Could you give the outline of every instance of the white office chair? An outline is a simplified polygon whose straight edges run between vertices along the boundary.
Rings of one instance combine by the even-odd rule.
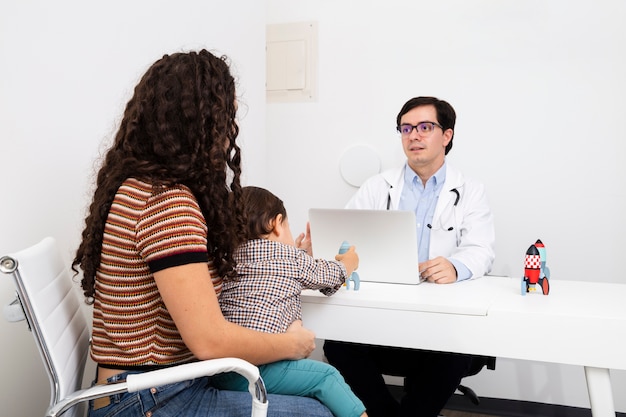
[[[34,337],[45,366],[51,385],[50,405],[46,413],[46,417],[56,417],[68,411],[69,416],[79,415],[82,407],[73,407],[89,400],[126,392],[133,392],[152,387],[219,373],[232,371],[242,374],[249,382],[249,390],[252,395],[252,417],[266,417],[268,404],[267,395],[257,367],[241,359],[229,358],[201,361],[128,376],[126,381],[107,385],[98,385],[81,390],[84,367],[89,348],[89,327],[81,306],[82,301],[74,288],[70,271],[65,266],[54,239],[47,237],[37,244],[18,253],[0,258],[0,272],[12,276],[16,289],[16,299],[4,308],[5,317],[10,321],[18,321],[25,318]]]

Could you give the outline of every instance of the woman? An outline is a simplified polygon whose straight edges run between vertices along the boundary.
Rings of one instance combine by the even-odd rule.
[[[235,84],[225,59],[204,51],[166,55],[151,66],[139,82],[127,106],[113,145],[107,152],[97,177],[97,184],[73,267],[83,271],[82,286],[85,296],[94,305],[91,357],[98,364],[96,383],[100,384],[124,379],[129,372],[140,372],[192,361],[224,357],[239,357],[256,364],[307,357],[314,348],[314,335],[297,322],[284,334],[271,334],[252,331],[226,321],[221,313],[217,298],[223,277],[234,275],[233,251],[244,239],[240,178],[240,150],[235,141],[237,136]],[[216,390],[207,377],[196,380],[104,399],[90,403],[89,416],[132,416],[158,413],[182,416],[250,416],[250,394]],[[313,399],[270,395],[268,416],[331,416],[330,412]]]

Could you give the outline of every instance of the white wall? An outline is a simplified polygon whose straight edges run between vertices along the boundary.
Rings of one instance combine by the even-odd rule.
[[[626,140],[619,124],[626,108],[624,79],[626,33],[622,24],[626,15],[626,4],[620,0],[582,1],[449,0],[445,1],[270,0],[198,1],[110,1],[98,5],[74,0],[0,2],[0,183],[3,197],[0,206],[0,254],[23,248],[50,234],[58,238],[69,260],[77,244],[89,195],[95,157],[113,133],[134,84],[146,68],[163,53],[203,46],[229,55],[240,79],[239,91],[248,109],[240,114],[247,182],[268,186],[285,200],[295,230],[303,229],[309,206],[342,206],[354,190],[339,177],[338,160],[344,149],[363,142],[380,152],[385,169],[403,160],[394,128],[395,117],[403,101],[415,95],[432,94],[449,100],[459,113],[452,162],[485,182],[490,193],[499,238],[496,273],[518,274],[525,249],[539,236],[546,243],[554,279],[625,282],[618,274],[618,261],[626,223],[620,215],[625,209],[624,165],[619,162]],[[268,105],[265,120],[264,77],[264,24],[318,20],[320,41],[319,102]],[[497,371],[482,372],[470,382],[480,395],[588,407],[582,370],[546,364],[499,360]],[[0,367],[10,378],[0,393],[6,415],[37,415],[48,404],[48,385],[25,327],[0,321]],[[626,399],[616,394],[626,389],[625,372],[612,372],[617,409],[626,412]],[[12,299],[11,285],[0,280],[0,304]],[[24,402],[23,392],[34,393]]]
[[[176,2],[148,0],[130,1],[116,0],[98,3],[75,0],[21,0],[0,3],[0,168],[1,199],[0,204],[0,254],[12,252],[29,246],[49,234],[59,240],[69,263],[79,240],[86,207],[90,196],[93,172],[98,153],[113,136],[119,119],[136,83],[145,70],[163,54],[203,47],[231,58],[233,72],[239,80],[241,143],[244,148],[245,175],[262,181],[265,176],[265,119],[264,64],[265,4],[254,0],[210,1],[180,0]],[[23,324],[9,324],[0,318],[0,366],[4,375],[0,397],[4,415],[42,415],[49,398],[49,387],[30,335]],[[12,284],[4,277],[0,282],[0,305],[12,300]]]
[[[540,237],[546,245],[553,279],[626,283],[621,273],[626,204],[626,165],[622,162],[626,141],[622,124],[626,108],[626,27],[626,2],[619,0],[517,0],[373,1],[351,0],[268,0],[268,24],[315,20],[319,28],[319,100],[314,103],[267,104],[268,171],[267,185],[285,201],[295,233],[304,230],[309,207],[342,207],[355,190],[340,177],[338,162],[344,150],[355,144],[366,144],[379,151],[384,169],[404,161],[399,139],[394,130],[396,113],[407,99],[419,95],[434,95],[449,101],[459,113],[450,162],[486,184],[496,222],[497,258],[494,273],[515,276],[523,273],[523,257],[528,246]],[[485,371],[468,381],[481,396],[589,407],[582,368],[498,359],[497,371]],[[612,373],[617,410],[626,412],[626,372]]]

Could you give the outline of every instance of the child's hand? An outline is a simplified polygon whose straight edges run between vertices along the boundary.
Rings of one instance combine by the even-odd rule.
[[[295,241],[296,247],[300,249],[304,249],[309,256],[313,256],[312,253],[312,243],[310,233],[310,224],[311,223],[307,222],[306,233],[300,233]]]
[[[358,268],[359,259],[354,246],[350,246],[347,252],[343,254],[339,254],[335,256],[335,260],[342,262],[346,268],[348,278],[352,273],[354,271]]]

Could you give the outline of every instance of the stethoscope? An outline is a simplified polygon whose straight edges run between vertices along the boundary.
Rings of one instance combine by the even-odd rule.
[[[454,188],[449,191],[456,194],[455,201],[452,207],[451,214],[454,215],[454,212],[460,199],[460,195],[459,191],[455,188]],[[439,229],[447,231],[453,231],[454,227],[451,226],[447,228],[447,229],[443,227],[443,221],[441,220],[443,217],[443,213],[440,219],[440,223],[441,227]],[[431,224],[427,224],[427,227],[432,230],[433,230],[433,226]]]
[[[460,199],[460,192],[455,188],[454,188],[449,191],[455,193],[455,200],[453,206],[452,205],[451,215],[454,215],[454,212],[457,206]],[[454,227],[451,226],[447,228],[447,229],[443,227],[443,221],[440,221],[441,227],[439,227],[439,229],[447,231],[453,231]],[[391,196],[389,191],[386,208],[388,211],[390,208],[391,200]],[[435,230],[431,224],[427,224],[427,227],[432,230]],[[443,214],[440,218],[440,220],[443,216]]]

